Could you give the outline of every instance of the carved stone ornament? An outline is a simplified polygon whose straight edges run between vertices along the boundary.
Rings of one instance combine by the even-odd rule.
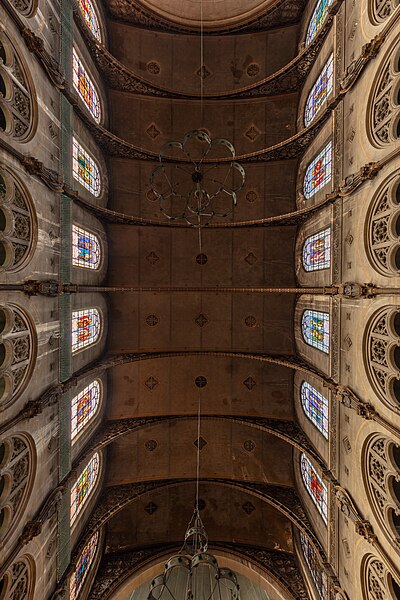
[[[384,41],[384,36],[378,35],[369,42],[363,46],[362,51],[359,57],[351,62],[347,68],[344,77],[340,79],[340,86],[342,90],[348,90],[352,87],[359,77],[366,65],[371,59],[376,57]]]
[[[354,192],[364,181],[373,179],[378,173],[382,167],[379,163],[375,162],[371,162],[361,167],[359,171],[346,177],[342,183],[340,187],[340,195],[346,196]]]
[[[24,27],[21,31],[21,35],[25,41],[29,51],[36,55],[42,64],[51,82],[59,89],[63,89],[65,82],[65,76],[61,69],[60,65],[56,59],[48,53],[44,46],[44,41],[33,33],[28,27]]]
[[[372,526],[370,522],[362,518],[348,492],[342,487],[337,485],[332,488],[337,503],[342,513],[354,523],[356,533],[357,533],[369,542],[373,544],[377,540],[377,536],[374,534]]]
[[[33,157],[29,156],[22,156],[20,160],[22,164],[30,174],[40,177],[49,188],[50,189],[55,192],[62,193],[64,190],[64,185],[58,174],[54,171],[44,166],[42,162]]]

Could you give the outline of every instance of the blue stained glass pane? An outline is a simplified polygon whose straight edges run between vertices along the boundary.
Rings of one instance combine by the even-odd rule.
[[[98,19],[95,8],[91,0],[79,0],[80,9],[84,17],[86,23],[89,29],[96,39],[101,43],[101,34]]]
[[[94,308],[89,308],[72,312],[72,354],[96,342],[99,337],[101,329],[101,323],[100,314],[98,310]]]
[[[70,520],[72,525],[81,511],[88,498],[93,490],[99,474],[99,457],[98,453],[95,453],[89,462],[85,467],[74,484],[71,489],[71,503]]]
[[[304,484],[309,494],[326,524],[327,524],[327,488],[317,473],[316,470],[305,454],[302,454],[300,459],[301,465],[301,473]]]
[[[97,531],[84,547],[77,563],[75,571],[71,577],[70,582],[70,600],[77,600],[92,563],[95,556],[98,544],[99,534]]]
[[[323,149],[312,161],[307,167],[304,179],[304,186],[303,184],[305,198],[308,199],[315,195],[318,191],[328,184],[332,176],[332,142],[329,142]]]
[[[303,266],[306,271],[312,271],[325,269],[330,267],[330,252],[331,242],[330,227],[324,230],[307,238],[304,244],[303,251]]]
[[[302,329],[303,337],[306,343],[324,352],[329,353],[330,341],[330,314],[311,310],[304,310],[302,317]]]
[[[99,380],[95,380],[87,386],[76,396],[72,399],[71,408],[71,440],[73,440],[78,434],[93,417],[97,411],[99,404],[101,390]]]
[[[92,269],[96,269],[100,266],[101,254],[100,244],[97,236],[77,226],[73,225],[72,228],[72,264],[75,266]]]
[[[100,196],[101,188],[101,181],[99,169],[97,163],[79,142],[73,136],[73,160],[72,165],[73,169],[73,177],[96,197]]]
[[[311,575],[319,594],[321,600],[328,600],[328,585],[327,576],[322,569],[315,551],[304,533],[300,531],[300,540],[302,551]]]
[[[333,54],[331,54],[327,62],[316,81],[308,96],[304,115],[305,127],[309,126],[319,112],[324,106],[333,89]]]
[[[307,382],[303,382],[301,386],[301,399],[303,408],[305,413],[310,420],[324,436],[328,440],[329,417],[328,400]]]
[[[318,0],[308,26],[306,38],[306,45],[308,45],[315,37],[318,34],[322,27],[328,14],[329,8],[333,1],[334,0]]]
[[[74,47],[73,49],[72,63],[73,69],[73,86],[89,111],[97,123],[99,123],[101,118],[101,108],[98,94],[92,81]]]

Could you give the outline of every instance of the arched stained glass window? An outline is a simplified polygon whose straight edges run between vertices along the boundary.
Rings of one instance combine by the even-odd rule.
[[[75,571],[72,575],[70,581],[70,593],[69,600],[77,600],[94,558],[96,554],[98,544],[99,534],[97,531],[90,539],[88,543],[84,547],[77,563]]]
[[[328,440],[329,417],[328,404],[328,400],[319,392],[307,382],[303,382],[301,386],[301,402],[305,413],[310,420],[324,436]]]
[[[304,116],[305,126],[309,126],[316,116],[323,107],[333,90],[333,54],[331,54],[326,64],[317,79],[308,96]]]
[[[311,162],[307,167],[304,179],[303,189],[305,198],[309,199],[317,193],[321,189],[328,184],[332,176],[332,142],[329,142],[315,158]]]
[[[329,8],[333,1],[334,0],[318,0],[308,26],[306,38],[306,45],[308,45],[315,37],[318,34],[322,27],[328,14]]]
[[[93,2],[90,0],[79,0],[79,6],[88,27],[91,32],[98,41],[101,42],[101,34],[98,17]]]
[[[327,600],[328,596],[328,587],[327,576],[322,569],[315,551],[305,534],[300,531],[300,541],[303,554],[311,575],[313,581],[318,591],[321,600]]]
[[[72,164],[73,170],[73,177],[84,187],[96,197],[100,196],[101,188],[101,180],[98,165],[93,158],[77,140],[73,136],[73,160]]]
[[[76,519],[94,488],[99,474],[99,454],[95,453],[89,462],[85,467],[72,487],[71,492],[71,501],[70,520],[72,526]]]
[[[328,228],[307,238],[305,241],[303,249],[303,266],[306,271],[313,271],[325,269],[330,267],[331,230]]]
[[[73,49],[73,85],[89,111],[97,123],[100,123],[101,113],[101,108],[98,94],[92,81],[74,47]]]
[[[330,315],[327,313],[310,310],[304,310],[302,317],[302,331],[305,342],[310,345],[324,352],[329,353],[330,341]]]
[[[327,523],[327,488],[317,473],[315,468],[305,454],[301,454],[301,473],[304,484],[307,490],[323,519],[326,525]]]
[[[94,380],[72,399],[71,408],[71,439],[73,440],[94,416],[99,406],[101,394],[101,388],[98,380]]]
[[[89,308],[72,312],[72,352],[74,353],[96,342],[99,337],[101,328],[101,320],[99,311],[94,308]]]
[[[72,229],[72,264],[75,266],[91,269],[96,269],[100,266],[101,254],[100,242],[96,235],[73,224]]]

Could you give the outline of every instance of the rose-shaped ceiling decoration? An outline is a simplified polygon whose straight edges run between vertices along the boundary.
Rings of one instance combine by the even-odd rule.
[[[245,180],[245,172],[242,166],[234,160],[235,156],[235,150],[232,144],[224,139],[216,139],[212,140],[204,130],[194,130],[187,133],[184,137],[183,142],[169,142],[163,145],[159,153],[159,165],[155,166],[150,176],[151,189],[160,202],[160,209],[167,218],[174,221],[182,221],[194,227],[200,228],[210,223],[214,217],[223,218],[231,215],[237,202],[237,193],[243,188]],[[223,162],[217,161],[224,158]]]

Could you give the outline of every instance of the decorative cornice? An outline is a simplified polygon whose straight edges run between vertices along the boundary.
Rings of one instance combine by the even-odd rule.
[[[276,0],[274,4],[265,10],[265,12],[257,15],[251,20],[241,24],[231,25],[224,28],[214,29],[205,29],[204,34],[210,35],[246,34],[265,31],[272,28],[281,27],[296,23],[300,20],[306,5],[306,0]],[[112,18],[135,25],[139,27],[169,33],[181,33],[199,35],[198,29],[174,23],[162,17],[149,9],[144,7],[140,0],[108,0],[107,5],[108,12]]]
[[[275,580],[297,600],[310,600],[300,571],[295,556],[291,553],[255,546],[222,542],[216,542],[209,545],[211,552],[220,551],[229,553],[259,566],[271,578]],[[105,555],[97,572],[95,580],[87,600],[105,600],[114,594],[122,582],[127,580],[135,571],[149,562],[153,562],[158,556],[162,559],[165,555],[179,550],[181,543],[172,543],[150,547],[139,548],[123,553],[116,553]]]

